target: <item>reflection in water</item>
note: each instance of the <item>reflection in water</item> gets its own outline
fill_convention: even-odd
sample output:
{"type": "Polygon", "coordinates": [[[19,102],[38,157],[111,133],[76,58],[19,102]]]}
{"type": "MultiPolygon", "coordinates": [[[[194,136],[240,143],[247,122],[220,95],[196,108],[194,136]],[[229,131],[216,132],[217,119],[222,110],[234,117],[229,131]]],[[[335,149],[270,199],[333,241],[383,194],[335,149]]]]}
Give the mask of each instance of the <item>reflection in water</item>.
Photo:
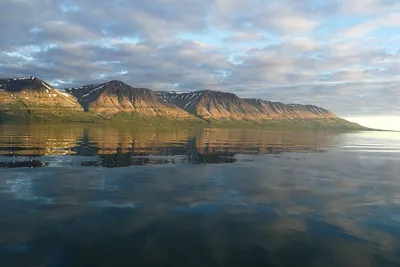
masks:
{"type": "Polygon", "coordinates": [[[360,267],[399,266],[400,260],[400,182],[397,177],[400,172],[400,136],[389,138],[367,134],[344,134],[300,133],[226,129],[188,129],[184,130],[92,128],[92,126],[71,126],[65,137],[61,134],[63,127],[53,126],[47,132],[37,129],[22,131],[11,127],[1,129],[2,162],[18,162],[37,160],[50,163],[46,168],[0,168],[0,266],[59,266],[63,267],[104,266],[227,266],[265,266],[360,267]],[[118,167],[144,164],[148,166],[110,169],[102,167],[118,167]],[[221,162],[222,158],[231,164],[188,164],[221,162]],[[56,136],[65,140],[47,142],[56,136]],[[14,146],[19,148],[12,150],[5,149],[14,146]],[[85,165],[97,167],[86,169],[85,165]]]}
{"type": "Polygon", "coordinates": [[[133,128],[117,126],[81,125],[57,125],[0,125],[0,155],[4,156],[0,163],[0,167],[28,167],[59,166],[61,161],[65,163],[67,159],[75,162],[80,159],[83,166],[125,167],[133,165],[160,164],[205,163],[232,163],[236,161],[236,154],[277,154],[283,152],[322,152],[323,147],[333,146],[333,136],[324,133],[302,132],[298,133],[260,130],[228,129],[188,128],[179,129],[171,128],[133,128]],[[59,157],[68,155],[88,157],[95,157],[92,159],[59,157]],[[9,156],[18,157],[19,162],[8,160],[9,156]],[[48,161],[39,162],[43,157],[48,161]]]}
{"type": "Polygon", "coordinates": [[[117,167],[124,167],[137,165],[156,164],[175,164],[190,163],[194,164],[203,163],[209,164],[224,163],[232,163],[236,161],[233,153],[229,153],[217,152],[214,154],[202,154],[186,155],[186,157],[178,157],[174,156],[168,157],[159,156],[155,157],[145,156],[136,156],[132,157],[130,153],[123,153],[118,150],[116,154],[108,154],[100,155],[100,160],[94,161],[82,161],[82,166],[93,166],[97,167],[100,166],[112,168],[117,167]]]}
{"type": "Polygon", "coordinates": [[[48,165],[48,163],[45,163],[38,160],[29,160],[27,161],[20,161],[4,162],[0,162],[0,168],[35,168],[44,167],[48,165]]]}

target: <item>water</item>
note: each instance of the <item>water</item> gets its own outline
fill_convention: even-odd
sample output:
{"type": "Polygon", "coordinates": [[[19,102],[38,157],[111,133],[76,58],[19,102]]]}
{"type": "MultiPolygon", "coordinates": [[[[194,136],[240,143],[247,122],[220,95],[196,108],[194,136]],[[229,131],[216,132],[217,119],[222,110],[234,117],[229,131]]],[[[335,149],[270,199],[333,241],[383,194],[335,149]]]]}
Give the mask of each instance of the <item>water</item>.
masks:
{"type": "Polygon", "coordinates": [[[380,132],[348,133],[331,133],[228,129],[187,129],[86,125],[1,125],[0,130],[0,266],[36,267],[124,266],[208,266],[313,266],[317,267],[344,266],[400,266],[400,134],[380,132]]]}

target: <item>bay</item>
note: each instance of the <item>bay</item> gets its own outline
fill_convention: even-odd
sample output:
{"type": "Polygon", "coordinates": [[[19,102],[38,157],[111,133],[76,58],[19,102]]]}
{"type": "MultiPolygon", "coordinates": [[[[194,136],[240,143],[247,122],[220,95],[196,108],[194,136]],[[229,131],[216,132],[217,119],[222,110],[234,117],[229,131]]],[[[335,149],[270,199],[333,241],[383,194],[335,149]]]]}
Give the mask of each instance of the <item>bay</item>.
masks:
{"type": "Polygon", "coordinates": [[[400,262],[400,134],[393,132],[363,132],[341,133],[227,128],[177,128],[124,125],[58,124],[33,124],[29,125],[0,125],[0,266],[261,266],[399,266],[400,262]]]}

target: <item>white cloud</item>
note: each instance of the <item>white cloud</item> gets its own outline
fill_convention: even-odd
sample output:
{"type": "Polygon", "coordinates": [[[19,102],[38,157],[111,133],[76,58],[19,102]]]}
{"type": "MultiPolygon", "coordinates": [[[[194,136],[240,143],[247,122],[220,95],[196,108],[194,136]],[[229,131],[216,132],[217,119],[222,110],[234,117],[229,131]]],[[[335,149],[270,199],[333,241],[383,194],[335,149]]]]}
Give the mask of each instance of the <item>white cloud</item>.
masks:
{"type": "MultiPolygon", "coordinates": [[[[310,32],[320,23],[316,20],[309,14],[305,14],[301,11],[293,8],[293,2],[290,0],[272,1],[254,0],[243,1],[239,0],[216,0],[216,4],[212,10],[210,17],[212,23],[225,29],[234,31],[239,30],[262,30],[275,31],[284,34],[290,34],[310,32]]],[[[303,3],[307,6],[307,1],[303,3]]]]}
{"type": "Polygon", "coordinates": [[[297,49],[301,51],[312,51],[318,48],[319,46],[318,42],[310,38],[302,37],[297,37],[290,41],[289,42],[291,46],[292,44],[293,48],[297,49]]]}
{"type": "Polygon", "coordinates": [[[376,19],[370,20],[364,23],[362,23],[351,28],[345,30],[342,34],[346,37],[354,37],[352,38],[364,36],[373,31],[384,27],[400,27],[400,13],[391,13],[391,14],[376,19]]]}

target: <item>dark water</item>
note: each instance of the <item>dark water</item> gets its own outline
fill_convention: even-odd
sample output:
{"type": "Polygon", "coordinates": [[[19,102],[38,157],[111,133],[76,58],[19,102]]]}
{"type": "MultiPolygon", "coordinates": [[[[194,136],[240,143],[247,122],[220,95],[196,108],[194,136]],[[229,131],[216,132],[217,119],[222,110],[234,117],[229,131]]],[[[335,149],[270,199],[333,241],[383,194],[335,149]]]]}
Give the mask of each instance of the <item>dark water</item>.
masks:
{"type": "Polygon", "coordinates": [[[124,266],[168,267],[173,266],[278,266],[296,267],[301,266],[325,267],[336,266],[400,266],[400,133],[355,133],[351,134],[227,129],[178,129],[132,128],[126,126],[62,125],[4,126],[0,127],[0,266],[34,267],[124,266]]]}

